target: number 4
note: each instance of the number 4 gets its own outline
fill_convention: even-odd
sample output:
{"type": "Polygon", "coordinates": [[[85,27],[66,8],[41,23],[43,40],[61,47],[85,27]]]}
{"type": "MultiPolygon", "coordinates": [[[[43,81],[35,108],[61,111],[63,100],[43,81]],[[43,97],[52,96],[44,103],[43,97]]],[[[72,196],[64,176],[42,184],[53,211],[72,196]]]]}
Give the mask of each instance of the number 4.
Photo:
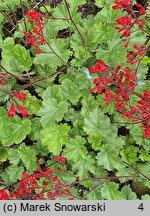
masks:
{"type": "Polygon", "coordinates": [[[143,211],[144,210],[143,203],[141,203],[138,208],[139,210],[143,211]]]}

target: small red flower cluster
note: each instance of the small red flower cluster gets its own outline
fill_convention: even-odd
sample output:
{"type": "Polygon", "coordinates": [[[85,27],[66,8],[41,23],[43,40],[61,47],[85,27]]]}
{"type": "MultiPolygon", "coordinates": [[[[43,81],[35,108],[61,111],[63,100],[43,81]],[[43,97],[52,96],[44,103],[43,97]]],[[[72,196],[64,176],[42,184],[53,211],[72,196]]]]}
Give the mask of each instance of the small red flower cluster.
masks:
{"type": "Polygon", "coordinates": [[[66,158],[65,158],[61,155],[59,156],[55,156],[54,160],[58,161],[56,162],[61,162],[63,164],[67,163],[66,162],[66,158]]]}
{"type": "Polygon", "coordinates": [[[115,5],[113,7],[114,11],[116,9],[123,9],[127,11],[130,11],[131,9],[131,7],[133,0],[116,0],[114,1],[115,5]]]}
{"type": "Polygon", "coordinates": [[[41,14],[34,10],[34,11],[27,12],[26,15],[29,17],[28,22],[30,22],[34,23],[35,26],[34,27],[32,30],[32,33],[26,31],[24,32],[24,36],[27,37],[27,41],[29,45],[36,48],[36,54],[38,54],[42,53],[42,50],[39,49],[39,45],[43,45],[46,44],[45,39],[43,34],[43,30],[44,26],[42,14],[41,14]]]}
{"type": "MultiPolygon", "coordinates": [[[[144,139],[145,138],[150,137],[150,91],[146,90],[145,89],[144,94],[139,94],[140,99],[137,103],[137,106],[131,106],[130,103],[130,95],[135,93],[134,92],[135,88],[137,84],[137,81],[136,72],[132,71],[128,66],[123,69],[125,70],[122,70],[120,65],[118,65],[115,71],[106,70],[107,72],[107,78],[105,75],[94,79],[93,83],[95,84],[95,87],[90,90],[91,93],[101,94],[105,94],[104,100],[105,100],[106,105],[109,105],[112,100],[114,100],[116,105],[116,109],[120,112],[122,113],[122,117],[133,118],[132,122],[142,122],[143,126],[141,126],[145,129],[144,134],[142,138],[144,139]],[[113,91],[112,92],[110,88],[113,84],[117,89],[113,91]]],[[[101,71],[101,70],[97,68],[97,64],[96,67],[90,67],[90,72],[93,73],[104,73],[104,68],[102,72],[101,71]]],[[[101,59],[100,63],[104,65],[104,64],[101,59]]],[[[106,68],[108,68],[107,65],[106,68]]]]}
{"type": "MultiPolygon", "coordinates": [[[[140,4],[138,3],[134,5],[138,8],[138,10],[139,15],[137,19],[136,13],[137,11],[134,11],[133,8],[133,1],[131,0],[116,0],[115,2],[115,6],[114,4],[113,9],[125,9],[123,10],[128,11],[128,15],[124,16],[120,16],[122,17],[116,19],[116,22],[123,27],[118,26],[114,27],[116,28],[118,32],[122,32],[122,40],[126,41],[125,40],[124,38],[128,38],[129,37],[131,33],[131,29],[133,25],[137,24],[139,28],[143,28],[144,26],[144,20],[139,18],[142,15],[146,13],[146,11],[144,7],[140,4]]],[[[128,45],[127,43],[126,46],[128,45]]]]}
{"type": "MultiPolygon", "coordinates": [[[[106,76],[95,78],[93,82],[96,86],[89,91],[92,93],[96,91],[97,94],[101,94],[105,92],[105,99],[106,105],[109,105],[112,99],[114,99],[116,103],[116,109],[118,110],[122,109],[125,105],[124,106],[124,101],[128,101],[129,99],[129,95],[133,92],[136,85],[136,74],[131,72],[133,71],[128,67],[125,67],[124,70],[122,70],[120,65],[118,65],[115,71],[108,71],[107,74],[107,78],[106,76]],[[117,87],[114,94],[111,93],[110,88],[111,85],[116,85],[117,87]]],[[[92,66],[92,71],[90,67],[90,72],[93,72],[94,70],[92,66]]],[[[97,73],[102,71],[98,70],[97,73]]]]}
{"type": "MultiPolygon", "coordinates": [[[[8,112],[8,116],[13,117],[17,115],[17,110],[18,108],[18,110],[21,114],[23,118],[27,117],[28,116],[28,112],[27,111],[24,107],[20,105],[16,102],[17,109],[16,108],[14,104],[14,103],[13,101],[10,107],[8,112]]],[[[26,94],[22,92],[23,93],[16,93],[14,96],[20,100],[23,101],[27,99],[27,95],[26,94]]]]}
{"type": "MultiPolygon", "coordinates": [[[[31,199],[33,198],[37,200],[42,200],[46,197],[51,200],[55,200],[57,198],[61,196],[67,195],[71,195],[71,191],[70,191],[69,187],[65,187],[57,175],[58,174],[54,174],[53,170],[47,167],[45,171],[43,171],[39,168],[38,167],[36,171],[34,174],[29,175],[28,176],[26,171],[25,170],[22,174],[22,178],[19,183],[19,189],[12,191],[14,192],[8,193],[10,192],[4,189],[0,190],[0,200],[22,199],[31,199]],[[50,192],[47,186],[51,185],[52,184],[53,184],[53,188],[50,192]],[[38,180],[40,183],[42,179],[42,187],[41,184],[38,184],[38,180]],[[40,192],[36,193],[37,188],[40,192]]],[[[73,199],[73,197],[69,197],[68,199],[73,199]]]]}
{"type": "Polygon", "coordinates": [[[145,55],[147,51],[147,46],[145,44],[140,47],[136,44],[134,45],[134,49],[136,49],[136,51],[133,51],[133,52],[126,55],[126,56],[129,60],[128,59],[128,63],[133,64],[134,64],[141,61],[145,55]]]}
{"type": "MultiPolygon", "coordinates": [[[[112,100],[115,102],[116,110],[120,112],[123,118],[125,117],[131,119],[133,123],[138,123],[136,122],[142,123],[142,128],[144,128],[144,135],[141,137],[144,139],[150,137],[150,91],[145,90],[143,94],[138,94],[135,92],[135,88],[138,82],[137,75],[137,71],[138,67],[132,70],[127,66],[122,70],[120,65],[116,66],[115,71],[111,71],[111,68],[105,64],[102,60],[99,60],[95,67],[89,67],[91,73],[100,73],[99,77],[94,79],[93,83],[95,84],[95,87],[90,90],[91,93],[101,94],[105,94],[104,98],[106,105],[109,105],[112,100]],[[137,102],[137,106],[132,106],[130,103],[130,94],[135,94],[140,98],[137,102]],[[115,86],[115,90],[112,90],[111,86],[115,86]]],[[[129,37],[131,33],[130,30],[134,23],[139,25],[139,29],[144,27],[144,21],[138,17],[134,16],[133,5],[133,0],[116,0],[113,9],[122,9],[128,11],[128,15],[117,18],[116,21],[119,25],[122,25],[122,27],[116,26],[116,29],[120,32],[124,32],[121,38],[124,37],[129,37]]],[[[147,47],[145,43],[141,46],[135,43],[134,47],[135,51],[129,53],[125,56],[128,59],[127,63],[132,64],[139,63],[147,53],[147,47]]],[[[140,16],[146,13],[146,11],[141,4],[136,4],[140,16]]],[[[129,44],[129,39],[125,45],[126,49],[129,44]]],[[[123,38],[122,41],[127,41],[123,38]]]]}

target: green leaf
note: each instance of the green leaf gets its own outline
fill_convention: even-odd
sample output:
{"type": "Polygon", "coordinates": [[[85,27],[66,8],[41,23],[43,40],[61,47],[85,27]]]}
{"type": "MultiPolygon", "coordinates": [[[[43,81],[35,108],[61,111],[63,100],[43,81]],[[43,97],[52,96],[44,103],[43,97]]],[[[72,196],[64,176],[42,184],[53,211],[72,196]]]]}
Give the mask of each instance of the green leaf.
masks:
{"type": "Polygon", "coordinates": [[[28,91],[24,91],[24,94],[25,92],[27,96],[27,100],[25,100],[23,104],[24,106],[28,111],[28,112],[30,115],[34,114],[38,115],[39,113],[39,112],[41,105],[41,101],[34,96],[29,93],[28,91]]]}
{"type": "Polygon", "coordinates": [[[143,174],[148,177],[149,177],[150,169],[150,161],[146,162],[147,163],[137,165],[137,169],[143,174]]]}
{"type": "Polygon", "coordinates": [[[40,48],[42,49],[43,53],[36,55],[36,57],[34,59],[34,63],[42,65],[47,65],[47,64],[52,68],[56,68],[57,66],[61,66],[65,64],[67,64],[66,63],[71,55],[72,55],[72,52],[68,49],[68,45],[69,45],[67,40],[57,39],[50,39],[52,40],[48,41],[49,45],[42,45],[40,48]],[[50,47],[51,45],[51,49],[50,47]]]}
{"type": "Polygon", "coordinates": [[[84,117],[89,116],[90,112],[97,108],[99,104],[99,101],[95,100],[93,96],[90,94],[86,97],[83,97],[82,102],[82,104],[81,113],[84,117]]]}
{"type": "Polygon", "coordinates": [[[41,131],[42,127],[41,123],[40,122],[40,118],[32,118],[31,121],[32,126],[31,130],[31,134],[30,132],[29,136],[33,141],[40,140],[41,137],[39,131],[41,131]]]}
{"type": "Polygon", "coordinates": [[[48,87],[44,92],[42,98],[43,96],[43,101],[42,105],[43,105],[40,111],[41,117],[41,123],[43,127],[47,127],[47,126],[52,124],[56,122],[56,121],[60,121],[63,117],[65,112],[67,112],[68,108],[68,105],[66,101],[63,101],[62,91],[60,87],[61,86],[56,86],[52,87],[48,87]]]}
{"type": "Polygon", "coordinates": [[[70,136],[72,137],[76,137],[77,135],[82,136],[86,136],[86,134],[83,129],[84,125],[83,119],[81,118],[80,120],[79,116],[80,117],[79,115],[78,119],[73,122],[73,128],[72,128],[70,136]]]}
{"type": "Polygon", "coordinates": [[[8,156],[8,150],[6,149],[0,149],[0,162],[3,162],[7,160],[8,156]]]}
{"type": "Polygon", "coordinates": [[[96,157],[98,161],[97,161],[99,165],[100,165],[107,169],[108,170],[119,169],[123,167],[122,162],[121,164],[121,160],[118,155],[119,153],[118,151],[113,149],[110,145],[106,144],[107,145],[103,145],[100,152],[98,153],[97,157],[96,157]]]}
{"type": "Polygon", "coordinates": [[[11,164],[15,165],[19,164],[20,160],[20,156],[18,150],[19,149],[9,149],[9,153],[8,151],[9,156],[9,160],[11,164]]]}
{"type": "Polygon", "coordinates": [[[145,65],[150,64],[150,57],[146,56],[144,56],[144,57],[141,61],[142,64],[147,64],[145,65]]]}
{"type": "Polygon", "coordinates": [[[115,68],[116,64],[116,60],[117,58],[117,63],[118,65],[122,65],[127,62],[126,61],[125,57],[127,52],[125,48],[123,42],[122,44],[120,38],[118,37],[118,33],[114,32],[112,37],[104,44],[99,46],[99,47],[96,51],[96,57],[98,60],[101,59],[105,62],[106,65],[111,65],[111,67],[115,68]]]}
{"type": "Polygon", "coordinates": [[[60,172],[58,173],[60,180],[61,178],[62,182],[67,182],[65,183],[69,182],[68,183],[75,181],[76,181],[76,179],[73,175],[66,172],[62,173],[64,172],[60,172]]]}
{"type": "Polygon", "coordinates": [[[48,150],[55,155],[59,155],[62,150],[62,146],[66,143],[68,135],[70,129],[68,125],[66,124],[62,124],[58,125],[54,124],[52,125],[50,127],[50,125],[46,128],[44,128],[41,132],[42,137],[42,141],[43,145],[44,145],[48,146],[48,150]]]}
{"type": "Polygon", "coordinates": [[[9,98],[9,94],[6,92],[10,92],[11,88],[10,90],[10,86],[7,86],[3,85],[5,86],[1,85],[0,88],[0,102],[4,102],[8,100],[9,98]]]}
{"type": "Polygon", "coordinates": [[[18,0],[13,0],[13,5],[12,2],[9,0],[4,0],[6,1],[1,1],[0,4],[0,9],[1,11],[4,10],[8,11],[9,10],[8,6],[11,7],[11,10],[16,10],[18,6],[20,3],[20,1],[18,0]]]}
{"type": "Polygon", "coordinates": [[[137,198],[136,193],[132,191],[130,187],[128,186],[124,186],[121,190],[122,193],[124,198],[126,199],[124,200],[136,200],[137,198]]]}
{"type": "MultiPolygon", "coordinates": [[[[87,2],[84,0],[67,0],[67,2],[69,5],[70,12],[72,16],[72,18],[75,20],[76,24],[79,20],[79,16],[80,17],[78,13],[77,14],[78,7],[79,5],[84,4],[87,2]]],[[[58,4],[56,8],[54,14],[53,12],[54,16],[54,17],[63,18],[69,18],[69,17],[65,4],[58,4]]]]}
{"type": "Polygon", "coordinates": [[[99,140],[100,138],[103,142],[107,143],[115,149],[116,148],[122,148],[125,143],[123,138],[117,136],[117,132],[118,130],[116,125],[110,124],[110,119],[108,116],[104,115],[104,112],[97,108],[95,109],[89,113],[89,117],[88,115],[84,120],[84,124],[85,124],[84,128],[85,132],[89,135],[97,135],[97,140],[99,135],[99,140]]]}
{"type": "Polygon", "coordinates": [[[26,48],[20,45],[21,44],[14,45],[12,40],[9,40],[8,38],[6,39],[5,40],[3,45],[2,43],[2,59],[1,64],[10,72],[16,75],[17,75],[23,72],[24,71],[29,71],[32,64],[32,61],[28,50],[24,49],[26,48]]]}
{"type": "Polygon", "coordinates": [[[122,160],[125,161],[130,164],[133,164],[138,160],[137,155],[137,154],[139,150],[137,147],[132,146],[128,146],[125,148],[123,148],[122,152],[121,150],[122,160]]]}
{"type": "Polygon", "coordinates": [[[2,137],[6,137],[9,136],[10,129],[9,126],[10,119],[7,114],[6,109],[5,111],[4,107],[0,107],[0,132],[1,130],[0,136],[0,140],[2,137]]]}
{"type": "Polygon", "coordinates": [[[91,143],[93,149],[96,151],[101,149],[102,139],[98,134],[93,134],[95,135],[89,135],[88,140],[89,143],[91,143]]]}
{"type": "Polygon", "coordinates": [[[117,176],[132,176],[129,178],[124,178],[120,179],[120,182],[123,183],[131,179],[132,181],[133,178],[131,177],[135,175],[136,177],[137,174],[134,170],[129,167],[123,166],[125,167],[120,167],[116,173],[117,176]]]}
{"type": "Polygon", "coordinates": [[[144,162],[146,161],[150,161],[150,156],[149,151],[142,149],[138,152],[140,152],[139,158],[144,162]]]}
{"type": "Polygon", "coordinates": [[[23,38],[24,36],[24,31],[28,30],[26,31],[31,32],[33,26],[32,23],[28,22],[28,17],[26,16],[24,16],[24,22],[18,22],[17,28],[14,33],[14,37],[17,38],[23,38]],[[27,25],[24,24],[25,22],[26,24],[27,25]]]}
{"type": "Polygon", "coordinates": [[[127,128],[130,129],[130,133],[133,137],[136,143],[136,144],[143,145],[145,144],[149,146],[150,140],[150,138],[142,139],[142,137],[144,133],[144,129],[140,127],[143,126],[139,123],[140,124],[133,124],[127,125],[127,128]]]}
{"type": "Polygon", "coordinates": [[[96,6],[100,8],[104,7],[105,5],[105,0],[96,0],[95,3],[96,6]]]}
{"type": "Polygon", "coordinates": [[[19,148],[18,147],[18,152],[20,157],[26,168],[30,173],[33,173],[35,170],[37,166],[36,159],[36,155],[34,150],[29,147],[28,148],[25,144],[21,144],[19,148]]]}
{"type": "Polygon", "coordinates": [[[67,159],[68,160],[72,160],[70,161],[75,162],[82,161],[86,156],[87,158],[87,152],[88,154],[86,147],[83,145],[85,145],[85,141],[83,137],[78,136],[74,139],[70,139],[66,144],[66,146],[63,152],[63,154],[67,159]]]}
{"type": "Polygon", "coordinates": [[[142,196],[141,199],[142,200],[150,200],[150,195],[146,194],[142,196]]]}
{"type": "Polygon", "coordinates": [[[31,129],[31,121],[27,119],[21,119],[20,117],[16,116],[13,119],[9,118],[8,126],[9,128],[9,133],[3,134],[3,136],[1,138],[2,144],[5,146],[9,146],[15,143],[15,144],[19,144],[20,143],[25,139],[26,135],[30,133],[31,129]]]}
{"type": "Polygon", "coordinates": [[[112,182],[104,182],[103,187],[101,189],[101,193],[103,198],[107,200],[119,200],[123,199],[122,194],[118,189],[119,188],[119,184],[112,182]]]}
{"type": "Polygon", "coordinates": [[[96,0],[95,3],[96,6],[100,8],[104,7],[106,4],[110,6],[111,8],[111,6],[109,5],[114,3],[114,0],[106,0],[108,1],[104,0],[96,0]]]}
{"type": "MultiPolygon", "coordinates": [[[[50,42],[51,40],[52,39],[56,37],[57,37],[58,32],[61,30],[66,29],[70,26],[69,22],[59,19],[54,20],[50,19],[51,20],[48,20],[44,27],[43,34],[44,32],[44,36],[46,40],[46,41],[50,42]]],[[[56,9],[57,11],[58,6],[56,9]]],[[[58,18],[58,15],[57,16],[58,18]]],[[[56,16],[55,17],[56,19],[56,16]]]]}
{"type": "Polygon", "coordinates": [[[89,191],[85,197],[87,200],[103,200],[103,198],[100,192],[100,188],[99,188],[97,189],[96,189],[89,191]]]}
{"type": "Polygon", "coordinates": [[[62,83],[62,93],[65,100],[68,100],[69,99],[72,104],[76,104],[78,101],[81,95],[79,91],[79,89],[77,85],[67,78],[63,80],[62,83]]]}
{"type": "Polygon", "coordinates": [[[111,127],[110,121],[108,117],[104,115],[104,114],[100,109],[96,108],[96,109],[93,110],[95,111],[90,112],[89,116],[85,118],[84,123],[85,123],[84,130],[85,130],[87,134],[91,135],[95,134],[99,134],[101,137],[106,138],[110,132],[111,131],[110,127],[111,127]]]}
{"type": "MultiPolygon", "coordinates": [[[[81,32],[84,42],[86,48],[88,52],[88,57],[91,56],[91,53],[96,51],[96,49],[100,39],[99,34],[95,34],[95,25],[94,27],[95,22],[94,17],[93,15],[88,15],[90,16],[86,17],[86,21],[84,21],[81,23],[77,25],[80,32],[81,32]],[[90,32],[89,30],[89,25],[91,30],[90,32]]],[[[75,32],[72,36],[70,41],[71,47],[75,52],[75,56],[77,60],[78,58],[81,63],[82,63],[85,58],[85,49],[83,45],[83,41],[82,41],[81,37],[77,31],[75,31],[75,32]]],[[[74,65],[76,61],[77,64],[77,61],[73,60],[74,65]]]]}
{"type": "Polygon", "coordinates": [[[50,7],[49,5],[45,5],[45,6],[40,7],[40,11],[43,13],[47,12],[52,13],[54,12],[54,8],[50,7]]]}
{"type": "Polygon", "coordinates": [[[72,167],[74,171],[77,171],[77,173],[80,179],[81,179],[85,178],[89,176],[89,172],[91,173],[95,173],[95,169],[96,169],[95,165],[95,161],[93,157],[89,155],[87,155],[87,157],[83,159],[82,160],[75,163],[74,162],[72,167]]]}
{"type": "Polygon", "coordinates": [[[15,182],[19,179],[19,181],[22,177],[22,173],[24,170],[24,168],[23,167],[19,167],[16,165],[13,165],[9,166],[6,170],[6,172],[10,180],[10,182],[14,183],[15,182]]]}

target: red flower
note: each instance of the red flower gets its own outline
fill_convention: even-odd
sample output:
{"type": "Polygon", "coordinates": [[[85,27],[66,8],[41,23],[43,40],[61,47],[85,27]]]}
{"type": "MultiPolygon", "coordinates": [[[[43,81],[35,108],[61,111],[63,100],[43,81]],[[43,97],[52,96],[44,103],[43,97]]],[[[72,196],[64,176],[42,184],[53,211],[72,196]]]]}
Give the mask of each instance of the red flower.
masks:
{"type": "Polygon", "coordinates": [[[42,34],[41,40],[40,38],[40,43],[41,45],[45,45],[46,44],[44,36],[42,34]]]}
{"type": "Polygon", "coordinates": [[[26,109],[20,105],[18,105],[18,109],[21,113],[23,118],[27,117],[28,115],[28,113],[26,109]]]}
{"type": "Polygon", "coordinates": [[[66,163],[66,159],[61,155],[60,157],[56,156],[55,156],[54,160],[58,161],[56,162],[62,162],[60,163],[65,164],[66,163]]]}
{"type": "Polygon", "coordinates": [[[37,55],[43,53],[42,50],[36,49],[36,53],[37,55]]]}
{"type": "Polygon", "coordinates": [[[69,195],[71,194],[71,192],[69,188],[66,188],[64,192],[64,194],[69,195]]]}
{"type": "Polygon", "coordinates": [[[33,28],[32,31],[33,32],[38,35],[40,35],[40,30],[36,28],[33,28]]]}
{"type": "Polygon", "coordinates": [[[49,183],[50,182],[44,181],[42,183],[43,186],[47,186],[49,183]]]}
{"type": "Polygon", "coordinates": [[[62,168],[58,166],[57,169],[58,171],[62,171],[63,169],[62,168]]]}
{"type": "Polygon", "coordinates": [[[32,46],[32,47],[36,47],[38,46],[34,43],[37,41],[37,38],[33,36],[29,38],[27,38],[27,40],[28,44],[32,46]]]}
{"type": "Polygon", "coordinates": [[[4,189],[0,190],[0,200],[8,200],[8,195],[4,189]]]}
{"type": "Polygon", "coordinates": [[[150,137],[150,126],[144,127],[143,125],[144,129],[145,127],[144,134],[142,137],[144,139],[150,137]]]}
{"type": "Polygon", "coordinates": [[[42,15],[36,11],[28,11],[26,14],[27,16],[32,18],[31,22],[33,19],[33,21],[42,17],[42,15]]]}
{"type": "Polygon", "coordinates": [[[103,61],[101,60],[99,60],[96,65],[96,67],[91,67],[93,66],[89,67],[90,71],[90,72],[94,72],[95,73],[100,72],[104,73],[107,72],[108,68],[109,67],[105,66],[103,61]]]}
{"type": "Polygon", "coordinates": [[[66,162],[66,160],[61,154],[60,159],[62,164],[65,164],[66,162]]]}
{"type": "Polygon", "coordinates": [[[123,8],[125,10],[130,11],[131,10],[132,2],[134,0],[115,0],[114,4],[115,2],[115,5],[113,7],[114,11],[115,9],[119,9],[123,8]]]}
{"type": "Polygon", "coordinates": [[[93,82],[93,83],[97,85],[98,84],[99,84],[102,79],[103,78],[97,77],[99,78],[95,78],[93,82]]]}
{"type": "Polygon", "coordinates": [[[103,88],[104,90],[105,86],[97,86],[97,92],[95,93],[100,94],[104,93],[103,92],[103,88]]]}
{"type": "Polygon", "coordinates": [[[146,13],[146,11],[142,5],[138,3],[137,2],[136,7],[138,7],[140,9],[139,12],[141,15],[146,13]]]}
{"type": "Polygon", "coordinates": [[[29,37],[33,35],[29,32],[25,31],[24,30],[24,35],[25,37],[29,37]]]}
{"type": "Polygon", "coordinates": [[[126,29],[123,34],[124,37],[129,37],[130,36],[130,32],[129,29],[126,29]]]}
{"type": "Polygon", "coordinates": [[[50,178],[52,182],[56,182],[58,179],[58,177],[56,176],[50,176],[50,178]]]}
{"type": "Polygon", "coordinates": [[[12,117],[16,116],[16,110],[14,104],[12,103],[8,112],[8,114],[11,118],[12,117]]]}
{"type": "Polygon", "coordinates": [[[26,94],[22,92],[23,93],[17,93],[16,92],[15,97],[22,101],[26,100],[27,99],[27,95],[26,94]]]}

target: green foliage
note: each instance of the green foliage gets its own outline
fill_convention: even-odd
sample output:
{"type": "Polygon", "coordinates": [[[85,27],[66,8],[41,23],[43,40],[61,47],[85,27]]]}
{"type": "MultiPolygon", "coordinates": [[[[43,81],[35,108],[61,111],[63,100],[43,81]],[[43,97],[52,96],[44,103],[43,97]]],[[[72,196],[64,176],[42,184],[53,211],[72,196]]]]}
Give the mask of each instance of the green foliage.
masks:
{"type": "Polygon", "coordinates": [[[66,160],[71,160],[72,162],[76,162],[81,161],[85,158],[87,157],[87,152],[88,154],[86,147],[83,145],[85,145],[85,141],[82,137],[78,136],[74,139],[72,139],[67,142],[66,147],[64,151],[64,154],[63,155],[68,159],[66,160]]]}
{"type": "Polygon", "coordinates": [[[16,45],[14,45],[14,41],[13,38],[6,38],[1,46],[2,52],[2,59],[1,64],[10,72],[17,75],[18,74],[22,73],[24,71],[29,71],[32,64],[32,60],[29,54],[29,51],[25,49],[26,48],[18,44],[16,45]]]}
{"type": "Polygon", "coordinates": [[[43,53],[42,53],[38,55],[34,58],[34,63],[37,64],[44,65],[48,65],[52,68],[57,68],[57,66],[61,66],[65,63],[63,62],[67,62],[72,53],[68,48],[67,50],[68,45],[68,41],[67,40],[55,39],[50,39],[52,40],[48,40],[48,44],[41,46],[43,53]]]}
{"type": "Polygon", "coordinates": [[[5,149],[0,149],[0,162],[3,162],[7,160],[8,156],[8,151],[5,149]]]}
{"type": "Polygon", "coordinates": [[[42,141],[43,145],[47,145],[49,150],[49,152],[53,153],[55,155],[59,155],[62,150],[63,145],[66,143],[69,130],[70,130],[69,126],[67,124],[63,124],[59,125],[54,124],[52,125],[50,127],[50,125],[42,130],[41,129],[42,141]]]}
{"type": "Polygon", "coordinates": [[[113,149],[107,144],[105,145],[103,145],[101,149],[100,153],[98,153],[97,157],[98,163],[99,165],[103,165],[105,169],[106,168],[108,170],[119,169],[123,166],[121,162],[120,163],[120,158],[118,156],[119,152],[118,152],[113,149]]]}
{"type": "MultiPolygon", "coordinates": [[[[90,74],[89,67],[96,65],[97,61],[102,59],[112,72],[119,63],[123,68],[128,65],[125,57],[135,44],[141,45],[145,42],[146,36],[150,29],[149,23],[147,21],[143,31],[133,28],[128,49],[124,47],[121,36],[115,29],[117,18],[126,14],[120,10],[113,10],[114,0],[95,0],[94,4],[99,8],[94,15],[83,10],[89,3],[84,0],[67,0],[70,15],[65,4],[59,3],[53,7],[49,5],[39,5],[39,10],[43,15],[44,28],[42,32],[46,41],[45,45],[37,45],[43,53],[35,54],[35,48],[28,45],[23,31],[33,32],[34,23],[28,21],[28,17],[22,13],[22,17],[18,15],[15,21],[14,14],[21,10],[21,2],[26,12],[32,7],[37,8],[36,1],[29,2],[25,0],[5,0],[0,3],[0,10],[4,13],[0,14],[0,47],[1,51],[0,68],[0,180],[11,192],[10,184],[17,188],[19,181],[22,177],[22,172],[26,170],[29,175],[35,173],[37,166],[44,170],[49,166],[65,185],[71,184],[70,190],[75,200],[80,198],[78,188],[83,187],[83,199],[92,200],[133,200],[137,199],[150,200],[150,184],[148,179],[150,171],[150,138],[142,139],[144,129],[141,124],[129,124],[129,119],[121,117],[121,113],[116,111],[116,106],[114,100],[107,107],[104,100],[105,94],[91,94],[90,90],[93,86],[93,80],[100,75],[96,73],[90,74]],[[19,104],[28,110],[28,116],[24,119],[18,111],[19,104]],[[17,112],[14,117],[8,116],[8,111],[13,101],[17,112]],[[21,93],[22,91],[27,95],[27,99],[22,101],[15,97],[15,93],[21,93]],[[62,156],[66,158],[66,164],[56,160],[55,156],[62,156]],[[126,134],[118,132],[122,125],[129,130],[126,134]],[[140,194],[132,188],[134,184],[140,186],[140,194]],[[11,18],[10,24],[6,18],[11,18]],[[13,28],[17,23],[17,29],[13,28]],[[1,81],[7,81],[4,85],[1,81]]],[[[135,91],[140,94],[149,87],[148,73],[150,61],[149,50],[138,66],[137,75],[138,81],[135,91]]],[[[45,177],[36,181],[41,188],[37,189],[34,193],[40,193],[43,187],[48,192],[59,186],[51,181],[48,186],[43,186],[43,180],[48,181],[45,177]]],[[[130,105],[136,106],[139,99],[137,95],[131,94],[130,99],[130,105]]],[[[68,199],[72,195],[65,195],[56,199],[68,199]]],[[[45,199],[49,199],[47,194],[44,194],[45,199]]],[[[40,38],[41,35],[33,34],[40,38]]],[[[135,69],[135,64],[130,68],[135,69]]]]}
{"type": "Polygon", "coordinates": [[[77,171],[77,173],[80,179],[85,178],[89,176],[89,172],[92,173],[96,174],[95,173],[95,161],[93,157],[89,155],[88,156],[82,159],[82,160],[75,163],[73,163],[73,167],[72,167],[74,171],[77,171]]]}
{"type": "Polygon", "coordinates": [[[124,65],[126,61],[127,60],[123,57],[126,56],[126,52],[127,53],[125,48],[123,42],[122,44],[120,38],[117,38],[117,33],[115,32],[113,32],[113,36],[110,36],[111,39],[104,43],[100,46],[99,47],[96,51],[96,58],[99,59],[103,59],[106,65],[112,65],[113,69],[116,65],[115,59],[116,60],[117,58],[117,64],[120,65],[124,65]]]}
{"type": "Polygon", "coordinates": [[[104,199],[111,200],[122,200],[123,198],[122,193],[118,190],[119,186],[117,183],[111,182],[105,182],[102,187],[101,190],[100,189],[102,195],[104,199]]]}
{"type": "Polygon", "coordinates": [[[19,156],[26,168],[29,172],[33,173],[33,172],[36,168],[37,167],[36,160],[36,155],[34,150],[29,147],[28,148],[25,144],[21,144],[18,150],[18,152],[19,156]]]}
{"type": "MultiPolygon", "coordinates": [[[[10,11],[10,7],[11,9],[12,10],[16,10],[19,4],[20,4],[20,0],[13,0],[13,5],[10,0],[5,0],[1,2],[0,3],[0,10],[3,10],[10,11]]],[[[22,4],[23,2],[24,4],[28,2],[27,0],[22,0],[22,4]]]]}
{"type": "Polygon", "coordinates": [[[66,80],[65,78],[62,82],[62,93],[65,100],[68,100],[69,99],[72,104],[76,104],[78,101],[81,95],[79,91],[78,86],[70,80],[66,78],[66,80]]]}
{"type": "Polygon", "coordinates": [[[1,115],[0,119],[1,119],[0,125],[1,131],[0,137],[2,144],[2,145],[6,146],[10,146],[14,144],[18,144],[22,142],[25,139],[26,135],[30,133],[31,129],[31,123],[29,119],[25,119],[23,120],[19,117],[16,116],[15,118],[11,119],[7,115],[6,111],[2,108],[0,110],[1,115]]]}
{"type": "Polygon", "coordinates": [[[67,102],[63,100],[62,91],[63,90],[59,87],[61,86],[52,86],[54,87],[49,87],[44,91],[43,96],[43,100],[42,105],[43,105],[40,111],[41,115],[41,122],[43,127],[45,127],[52,124],[56,121],[60,121],[62,118],[65,112],[67,111],[68,107],[67,102]]]}
{"type": "Polygon", "coordinates": [[[95,134],[100,134],[98,135],[104,138],[106,138],[110,132],[111,131],[110,126],[110,121],[108,117],[104,115],[104,114],[100,109],[96,108],[94,111],[90,112],[89,116],[86,118],[85,119],[85,125],[84,129],[86,132],[86,133],[90,135],[95,134]]]}
{"type": "Polygon", "coordinates": [[[135,195],[135,191],[134,193],[129,186],[124,186],[121,191],[123,195],[123,196],[125,199],[126,200],[136,200],[137,198],[136,193],[135,195]]]}

